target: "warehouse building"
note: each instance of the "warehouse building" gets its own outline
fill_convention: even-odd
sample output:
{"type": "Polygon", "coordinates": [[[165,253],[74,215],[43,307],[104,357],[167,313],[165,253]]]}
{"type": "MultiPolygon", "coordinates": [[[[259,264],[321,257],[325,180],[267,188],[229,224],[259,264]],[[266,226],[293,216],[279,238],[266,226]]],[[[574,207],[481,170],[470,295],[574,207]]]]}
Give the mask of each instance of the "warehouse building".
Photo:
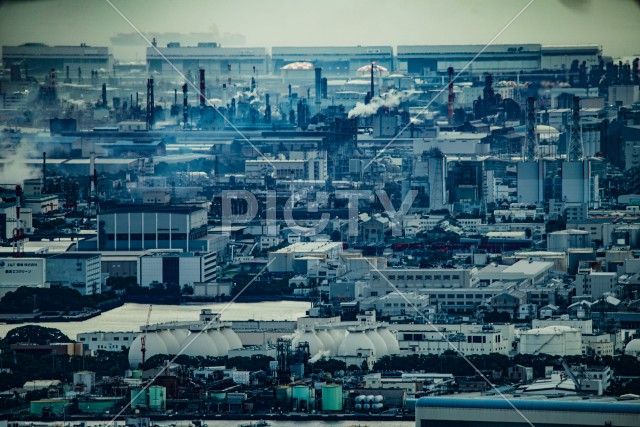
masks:
{"type": "Polygon", "coordinates": [[[76,290],[83,295],[93,295],[100,294],[102,290],[101,287],[102,272],[101,267],[101,255],[97,253],[93,254],[69,252],[50,255],[45,255],[47,273],[46,278],[49,285],[54,285],[68,287],[76,290]]]}
{"type": "Polygon", "coordinates": [[[540,398],[535,399],[502,395],[494,397],[473,398],[467,397],[421,397],[416,404],[416,427],[506,426],[513,427],[527,426],[546,427],[570,426],[575,427],[600,426],[615,426],[626,427],[636,426],[640,415],[640,401],[636,399],[622,401],[600,398],[575,400],[570,398],[556,398],[552,399],[540,398]]]}
{"type": "Polygon", "coordinates": [[[145,255],[140,258],[138,275],[138,283],[143,287],[149,287],[153,283],[177,285],[181,287],[185,285],[193,286],[197,282],[211,283],[217,281],[219,268],[217,264],[216,252],[198,253],[182,253],[160,252],[149,255],[145,255]]]}

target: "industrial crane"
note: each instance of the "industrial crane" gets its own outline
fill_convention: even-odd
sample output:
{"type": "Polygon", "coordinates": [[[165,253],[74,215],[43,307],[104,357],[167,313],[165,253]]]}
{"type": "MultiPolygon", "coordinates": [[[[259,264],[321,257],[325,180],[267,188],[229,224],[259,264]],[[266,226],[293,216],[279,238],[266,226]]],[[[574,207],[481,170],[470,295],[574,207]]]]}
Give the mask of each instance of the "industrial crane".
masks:
{"type": "Polygon", "coordinates": [[[148,313],[146,321],[143,332],[141,338],[141,346],[142,362],[143,367],[145,362],[146,346],[146,341],[147,331],[149,326],[151,313],[152,311],[152,305],[150,304],[148,309],[148,313]]]}

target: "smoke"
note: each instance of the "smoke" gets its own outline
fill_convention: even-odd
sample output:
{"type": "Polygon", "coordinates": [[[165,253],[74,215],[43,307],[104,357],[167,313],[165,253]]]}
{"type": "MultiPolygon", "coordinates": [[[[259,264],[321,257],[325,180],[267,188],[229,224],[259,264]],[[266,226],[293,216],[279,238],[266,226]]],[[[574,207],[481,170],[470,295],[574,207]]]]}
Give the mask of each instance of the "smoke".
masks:
{"type": "Polygon", "coordinates": [[[400,92],[392,90],[379,97],[377,96],[372,98],[368,105],[366,104],[358,102],[354,108],[348,112],[348,118],[359,117],[368,117],[376,114],[379,109],[385,107],[391,109],[398,107],[403,100],[409,95],[405,92],[400,92]]]}
{"type": "Polygon", "coordinates": [[[318,351],[314,356],[309,359],[309,363],[314,363],[323,358],[331,356],[330,355],[330,351],[318,351]]]}
{"type": "Polygon", "coordinates": [[[41,170],[27,163],[28,159],[37,157],[33,148],[30,142],[21,139],[17,144],[6,140],[0,141],[0,152],[4,161],[0,170],[0,183],[5,184],[23,184],[24,180],[29,179],[41,178],[41,170]]]}

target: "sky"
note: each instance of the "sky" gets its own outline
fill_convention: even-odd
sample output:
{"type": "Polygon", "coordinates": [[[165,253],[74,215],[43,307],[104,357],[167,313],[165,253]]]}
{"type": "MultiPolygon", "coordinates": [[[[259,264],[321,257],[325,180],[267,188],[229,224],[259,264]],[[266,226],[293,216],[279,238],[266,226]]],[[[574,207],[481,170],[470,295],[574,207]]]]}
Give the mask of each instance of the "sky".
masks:
{"type": "Polygon", "coordinates": [[[191,34],[182,41],[216,41],[225,46],[269,47],[276,46],[400,45],[409,44],[486,44],[499,34],[494,43],[602,44],[605,55],[616,57],[640,55],[640,0],[534,0],[512,23],[507,25],[532,0],[226,0],[0,0],[0,45],[12,45],[30,42],[75,45],[82,43],[99,46],[112,46],[116,60],[144,60],[144,40],[137,35],[133,26],[145,34],[158,36],[158,44],[163,45],[177,37],[171,33],[191,34]],[[111,7],[109,1],[129,20],[131,25],[111,7]],[[122,33],[130,35],[113,38],[122,33]]]}

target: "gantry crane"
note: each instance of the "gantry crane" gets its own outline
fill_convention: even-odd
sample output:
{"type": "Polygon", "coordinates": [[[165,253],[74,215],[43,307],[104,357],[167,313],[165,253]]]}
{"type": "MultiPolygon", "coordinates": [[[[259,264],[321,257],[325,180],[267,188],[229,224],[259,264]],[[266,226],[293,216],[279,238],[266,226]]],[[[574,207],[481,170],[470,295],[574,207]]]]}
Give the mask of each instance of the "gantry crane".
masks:
{"type": "Polygon", "coordinates": [[[144,366],[145,361],[146,347],[146,343],[147,331],[149,326],[151,313],[152,311],[152,305],[150,304],[148,309],[148,313],[146,321],[143,332],[142,331],[141,342],[142,366],[143,365],[144,366]]]}

